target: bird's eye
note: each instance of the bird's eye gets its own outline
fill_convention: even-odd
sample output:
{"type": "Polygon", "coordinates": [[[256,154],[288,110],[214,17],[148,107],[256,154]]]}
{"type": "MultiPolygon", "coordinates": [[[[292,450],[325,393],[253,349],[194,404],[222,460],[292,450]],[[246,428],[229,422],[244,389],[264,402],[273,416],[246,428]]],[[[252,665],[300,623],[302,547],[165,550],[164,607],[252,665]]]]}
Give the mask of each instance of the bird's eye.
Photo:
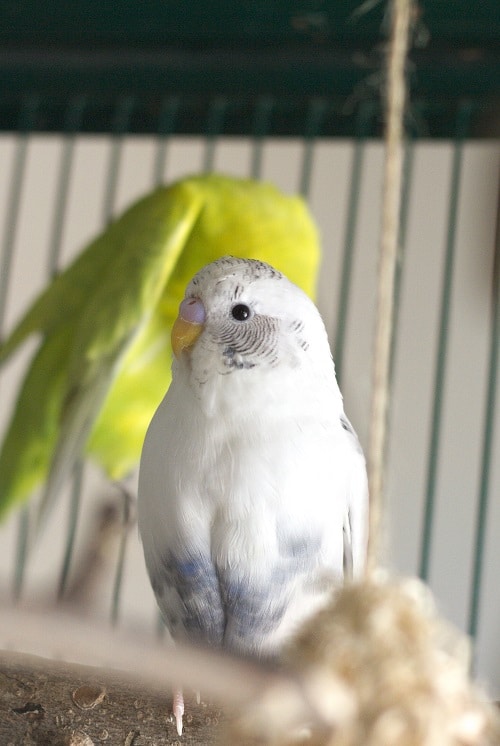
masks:
{"type": "Polygon", "coordinates": [[[236,304],[231,311],[233,318],[238,321],[245,321],[250,317],[251,313],[250,309],[247,305],[243,304],[236,304]]]}

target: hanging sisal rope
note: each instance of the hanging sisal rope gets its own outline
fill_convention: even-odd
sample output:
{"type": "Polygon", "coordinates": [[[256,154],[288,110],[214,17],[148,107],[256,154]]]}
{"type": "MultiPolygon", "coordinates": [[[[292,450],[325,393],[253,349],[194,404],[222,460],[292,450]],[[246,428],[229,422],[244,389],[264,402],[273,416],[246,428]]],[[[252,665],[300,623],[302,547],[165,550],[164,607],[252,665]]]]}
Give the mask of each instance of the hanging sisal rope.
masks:
{"type": "Polygon", "coordinates": [[[412,0],[393,0],[390,7],[391,17],[391,29],[387,65],[386,114],[384,179],[377,298],[377,308],[372,377],[372,393],[368,458],[368,477],[370,500],[369,536],[367,567],[367,575],[371,575],[379,562],[382,542],[384,503],[384,477],[388,421],[391,347],[393,330],[395,272],[399,245],[400,210],[403,174],[404,140],[404,113],[406,97],[405,70],[412,5],[412,0]]]}

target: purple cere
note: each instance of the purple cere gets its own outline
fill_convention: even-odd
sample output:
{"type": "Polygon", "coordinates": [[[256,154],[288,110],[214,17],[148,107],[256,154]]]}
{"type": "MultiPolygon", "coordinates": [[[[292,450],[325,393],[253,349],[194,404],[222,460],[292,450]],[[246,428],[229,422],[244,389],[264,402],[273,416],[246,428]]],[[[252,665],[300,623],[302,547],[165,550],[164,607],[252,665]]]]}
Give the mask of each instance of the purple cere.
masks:
{"type": "Polygon", "coordinates": [[[204,324],[206,317],[205,310],[202,302],[197,298],[186,298],[180,303],[179,314],[184,321],[195,324],[204,324]]]}

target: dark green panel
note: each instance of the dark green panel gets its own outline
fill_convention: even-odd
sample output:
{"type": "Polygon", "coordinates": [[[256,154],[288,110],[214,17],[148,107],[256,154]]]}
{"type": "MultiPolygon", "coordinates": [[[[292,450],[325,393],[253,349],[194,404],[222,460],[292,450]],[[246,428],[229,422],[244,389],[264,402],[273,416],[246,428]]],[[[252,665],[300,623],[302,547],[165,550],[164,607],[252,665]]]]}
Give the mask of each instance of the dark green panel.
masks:
{"type": "MultiPolygon", "coordinates": [[[[143,0],[114,2],[103,0],[3,0],[0,4],[0,39],[35,40],[47,43],[58,42],[84,43],[93,42],[137,44],[167,43],[282,43],[297,40],[327,43],[335,39],[354,40],[369,39],[380,35],[385,3],[367,3],[338,0],[143,0]]],[[[417,4],[417,17],[434,38],[469,40],[498,39],[500,20],[499,4],[494,0],[430,0],[417,4]]]]}
{"type": "MultiPolygon", "coordinates": [[[[221,131],[227,134],[252,134],[261,99],[271,97],[274,106],[268,133],[288,135],[304,135],[310,103],[319,98],[325,111],[321,126],[321,135],[352,134],[358,105],[371,101],[377,107],[383,87],[381,70],[387,25],[386,3],[358,3],[339,0],[213,0],[143,0],[139,2],[102,2],[75,0],[40,3],[33,0],[0,0],[0,129],[18,129],[26,100],[39,99],[34,129],[54,131],[68,129],[68,109],[76,92],[86,98],[81,127],[84,131],[112,131],[114,112],[123,96],[133,96],[134,104],[129,123],[130,132],[157,132],[162,130],[161,115],[166,99],[178,96],[180,105],[173,132],[205,132],[214,99],[225,99],[221,131]]],[[[471,2],[446,0],[430,1],[416,6],[414,40],[408,74],[412,105],[407,121],[415,136],[452,136],[456,113],[464,98],[472,101],[471,135],[496,134],[500,88],[500,2],[491,0],[471,2]]],[[[381,122],[375,114],[369,134],[379,135],[381,122]]]]}
{"type": "Polygon", "coordinates": [[[97,0],[64,0],[42,3],[35,0],[17,0],[17,2],[3,2],[1,38],[17,38],[26,42],[32,40],[56,41],[142,44],[146,45],[168,43],[187,44],[239,44],[251,42],[273,44],[321,37],[323,41],[333,38],[369,36],[377,34],[382,14],[382,5],[354,24],[347,21],[357,4],[340,0],[333,2],[322,2],[318,0],[219,0],[144,0],[140,2],[101,2],[97,0]]]}

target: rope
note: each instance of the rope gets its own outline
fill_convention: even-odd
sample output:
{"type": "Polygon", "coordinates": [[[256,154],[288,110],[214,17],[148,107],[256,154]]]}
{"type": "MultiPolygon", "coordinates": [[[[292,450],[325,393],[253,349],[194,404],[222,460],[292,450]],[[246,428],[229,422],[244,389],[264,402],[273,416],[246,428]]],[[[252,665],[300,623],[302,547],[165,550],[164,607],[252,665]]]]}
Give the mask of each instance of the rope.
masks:
{"type": "Polygon", "coordinates": [[[403,174],[404,140],[404,111],[406,96],[405,67],[408,44],[412,0],[391,0],[391,30],[387,61],[386,118],[383,205],[381,227],[377,298],[377,308],[372,377],[372,392],[368,458],[368,477],[370,505],[367,575],[371,574],[377,565],[381,553],[384,506],[384,478],[388,421],[391,349],[393,330],[395,273],[399,243],[399,224],[403,174]]]}

